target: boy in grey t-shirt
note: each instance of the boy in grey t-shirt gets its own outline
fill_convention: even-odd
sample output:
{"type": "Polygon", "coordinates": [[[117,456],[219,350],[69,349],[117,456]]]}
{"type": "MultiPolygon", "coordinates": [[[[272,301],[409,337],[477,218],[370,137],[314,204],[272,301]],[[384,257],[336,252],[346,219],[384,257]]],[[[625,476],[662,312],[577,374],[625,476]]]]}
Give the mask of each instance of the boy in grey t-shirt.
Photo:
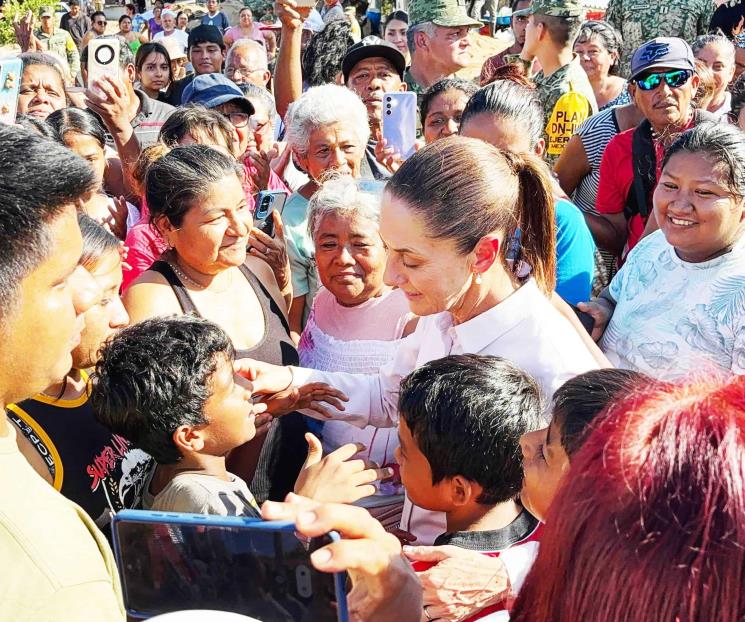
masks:
{"type": "Polygon", "coordinates": [[[252,439],[256,435],[255,417],[267,407],[253,402],[250,383],[233,372],[234,349],[228,337],[216,324],[191,316],[153,318],[127,328],[112,339],[103,349],[91,397],[96,416],[100,422],[130,440],[155,458],[159,465],[144,491],[143,506],[154,510],[259,517],[259,509],[245,481],[227,471],[225,457],[229,451],[252,439]]]}
{"type": "MultiPolygon", "coordinates": [[[[151,318],[122,330],[105,345],[97,365],[90,400],[99,422],[152,456],[159,463],[143,494],[143,506],[152,510],[254,517],[259,517],[259,507],[244,480],[227,471],[225,458],[231,450],[244,444],[256,436],[255,417],[266,410],[266,405],[253,400],[251,383],[234,372],[234,351],[229,337],[214,323],[190,315],[151,318]]],[[[307,433],[309,445],[308,459],[296,482],[295,493],[326,502],[350,503],[376,492],[375,480],[392,476],[392,469],[376,467],[353,457],[364,449],[364,445],[346,444],[323,458],[319,440],[307,433]]],[[[303,400],[334,401],[339,408],[342,404],[334,397],[342,394],[317,382],[309,386],[304,398],[302,388],[286,409],[295,411],[303,400]]]]}

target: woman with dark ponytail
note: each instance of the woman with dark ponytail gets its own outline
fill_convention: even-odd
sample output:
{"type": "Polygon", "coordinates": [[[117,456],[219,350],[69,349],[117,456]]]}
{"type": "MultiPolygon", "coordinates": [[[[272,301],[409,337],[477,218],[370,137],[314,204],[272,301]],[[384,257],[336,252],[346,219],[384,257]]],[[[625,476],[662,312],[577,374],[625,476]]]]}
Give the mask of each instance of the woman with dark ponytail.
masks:
{"type": "MultiPolygon", "coordinates": [[[[531,90],[517,83],[502,80],[491,84],[477,91],[468,102],[461,118],[460,135],[477,138],[509,152],[542,156],[545,150],[543,135],[544,117],[541,104],[531,90]]],[[[583,300],[592,289],[592,283],[595,270],[595,245],[581,211],[569,200],[558,184],[549,178],[546,187],[550,193],[556,227],[555,241],[556,253],[556,293],[567,302],[575,305],[583,300]]],[[[521,217],[526,219],[542,217],[534,213],[543,203],[532,201],[533,208],[521,217]]]]}
{"type": "MultiPolygon", "coordinates": [[[[568,378],[598,366],[577,332],[550,302],[555,276],[553,200],[547,168],[534,156],[506,154],[482,141],[451,136],[427,146],[406,161],[388,183],[383,197],[379,232],[388,249],[385,282],[403,291],[412,312],[421,317],[415,332],[403,340],[393,360],[374,375],[330,373],[298,368],[283,368],[244,360],[244,371],[254,374],[257,391],[277,391],[319,380],[335,387],[350,397],[342,412],[330,406],[328,416],[360,426],[393,427],[398,422],[397,399],[401,379],[423,363],[451,354],[476,353],[507,358],[535,377],[547,398],[568,378]]],[[[407,501],[402,528],[416,535],[418,544],[429,544],[445,530],[444,515],[420,510],[407,501]]]]}

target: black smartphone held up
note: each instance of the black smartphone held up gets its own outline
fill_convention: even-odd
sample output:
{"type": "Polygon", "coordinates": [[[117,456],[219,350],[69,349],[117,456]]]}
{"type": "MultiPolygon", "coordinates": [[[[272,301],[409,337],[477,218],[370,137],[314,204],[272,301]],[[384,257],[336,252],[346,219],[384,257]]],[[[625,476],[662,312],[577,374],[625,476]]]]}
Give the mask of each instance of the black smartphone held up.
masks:
{"type": "Polygon", "coordinates": [[[112,526],[115,553],[123,587],[125,606],[130,618],[143,619],[166,613],[187,610],[217,610],[238,613],[263,621],[292,622],[348,622],[345,587],[346,573],[326,574],[313,569],[309,554],[318,547],[340,538],[334,531],[309,543],[298,538],[293,523],[244,518],[134,510],[125,510],[114,516],[112,526]]]}
{"type": "Polygon", "coordinates": [[[254,226],[270,236],[274,237],[274,222],[272,214],[275,210],[281,215],[285,205],[288,196],[286,192],[282,191],[265,190],[258,193],[256,200],[256,206],[254,214],[254,226]]]}

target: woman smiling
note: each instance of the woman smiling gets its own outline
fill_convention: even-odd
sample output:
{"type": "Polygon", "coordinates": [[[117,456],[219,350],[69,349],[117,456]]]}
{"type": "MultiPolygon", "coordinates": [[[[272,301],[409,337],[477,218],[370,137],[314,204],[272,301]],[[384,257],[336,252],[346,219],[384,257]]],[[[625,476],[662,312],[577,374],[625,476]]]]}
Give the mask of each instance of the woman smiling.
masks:
{"type": "Polygon", "coordinates": [[[709,369],[739,373],[745,372],[745,334],[741,328],[745,322],[745,300],[741,294],[745,285],[745,242],[742,237],[745,196],[745,144],[741,130],[722,124],[703,123],[683,134],[667,152],[660,180],[654,194],[654,213],[661,229],[642,240],[630,255],[627,262],[600,297],[581,307],[596,318],[594,336],[598,338],[607,324],[600,346],[612,363],[619,367],[639,370],[657,378],[676,379],[690,372],[709,369]]]}
{"type": "MultiPolygon", "coordinates": [[[[383,281],[387,253],[379,233],[380,200],[374,195],[358,191],[355,180],[347,177],[327,181],[309,202],[309,232],[314,242],[317,268],[322,287],[316,297],[298,348],[302,365],[324,371],[341,371],[355,373],[373,373],[392,359],[404,335],[412,331],[416,323],[411,317],[403,290],[390,288],[383,281]]],[[[366,456],[380,465],[388,464],[398,443],[395,428],[379,429],[370,426],[360,429],[341,421],[324,422],[322,438],[325,450],[330,452],[348,442],[362,442],[366,448],[366,456]]]]}

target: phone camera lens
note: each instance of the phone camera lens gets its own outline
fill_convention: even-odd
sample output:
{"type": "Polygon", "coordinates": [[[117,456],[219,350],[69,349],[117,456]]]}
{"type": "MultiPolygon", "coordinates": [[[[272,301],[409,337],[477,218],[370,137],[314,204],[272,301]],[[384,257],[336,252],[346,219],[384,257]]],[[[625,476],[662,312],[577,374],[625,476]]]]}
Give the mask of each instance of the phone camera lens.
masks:
{"type": "Polygon", "coordinates": [[[387,116],[388,115],[391,115],[392,114],[390,110],[386,111],[387,116]]]}

